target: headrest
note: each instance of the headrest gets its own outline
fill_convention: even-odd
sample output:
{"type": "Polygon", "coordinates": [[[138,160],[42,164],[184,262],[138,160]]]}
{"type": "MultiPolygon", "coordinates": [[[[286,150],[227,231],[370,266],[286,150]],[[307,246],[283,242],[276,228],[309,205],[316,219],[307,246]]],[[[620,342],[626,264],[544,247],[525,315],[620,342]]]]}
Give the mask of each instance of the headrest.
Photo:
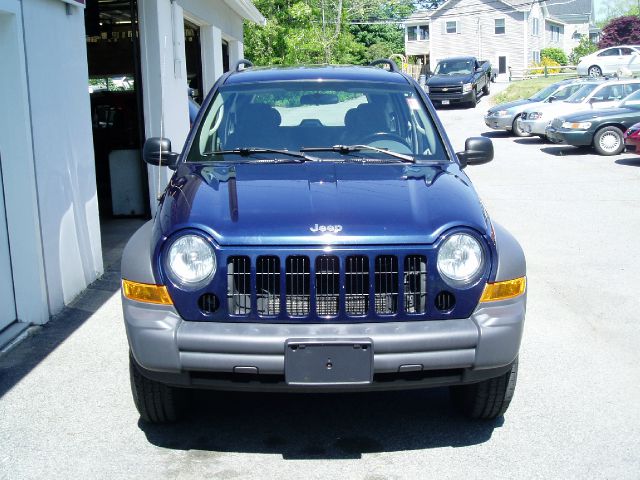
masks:
{"type": "Polygon", "coordinates": [[[268,105],[260,103],[256,103],[247,105],[238,111],[238,119],[240,128],[254,128],[258,127],[265,128],[274,128],[279,126],[281,122],[281,115],[276,109],[268,105]]]}

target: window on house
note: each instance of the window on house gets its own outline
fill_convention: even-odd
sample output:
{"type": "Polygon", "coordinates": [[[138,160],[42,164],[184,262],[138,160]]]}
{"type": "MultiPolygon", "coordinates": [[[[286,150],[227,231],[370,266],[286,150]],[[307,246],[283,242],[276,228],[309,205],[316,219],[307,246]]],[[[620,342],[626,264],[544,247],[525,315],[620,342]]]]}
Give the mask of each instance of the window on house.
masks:
{"type": "Polygon", "coordinates": [[[539,36],[539,19],[536,17],[532,19],[532,35],[537,36],[539,36]]]}
{"type": "Polygon", "coordinates": [[[505,20],[506,19],[503,18],[499,19],[495,19],[495,28],[494,30],[496,35],[499,34],[505,34],[505,20]]]}
{"type": "Polygon", "coordinates": [[[551,41],[554,42],[559,42],[560,36],[560,26],[552,25],[550,27],[551,37],[551,41]]]}
{"type": "Polygon", "coordinates": [[[455,21],[446,21],[446,33],[449,34],[453,34],[457,33],[458,30],[457,21],[453,20],[455,21]]]}
{"type": "Polygon", "coordinates": [[[533,51],[532,54],[533,58],[533,62],[538,63],[540,63],[540,52],[538,51],[533,51]]]}
{"type": "Polygon", "coordinates": [[[410,26],[408,27],[407,28],[407,40],[409,41],[413,41],[417,40],[417,26],[410,26]]]}
{"type": "Polygon", "coordinates": [[[428,40],[429,38],[429,26],[427,25],[422,25],[418,27],[418,40],[428,40]]]}

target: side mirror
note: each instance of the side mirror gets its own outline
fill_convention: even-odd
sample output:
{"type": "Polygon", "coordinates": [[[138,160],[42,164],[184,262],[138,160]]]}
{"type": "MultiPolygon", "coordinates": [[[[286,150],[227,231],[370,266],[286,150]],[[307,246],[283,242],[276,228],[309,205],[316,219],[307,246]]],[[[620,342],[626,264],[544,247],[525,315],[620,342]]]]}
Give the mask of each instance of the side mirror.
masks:
{"type": "Polygon", "coordinates": [[[551,103],[557,99],[556,97],[552,95],[553,96],[548,97],[548,102],[551,103]]]}
{"type": "Polygon", "coordinates": [[[157,137],[151,137],[145,141],[143,148],[143,158],[146,163],[157,166],[166,166],[175,171],[178,162],[179,154],[171,151],[171,142],[169,139],[157,137]]]}
{"type": "Polygon", "coordinates": [[[483,137],[470,137],[465,142],[465,150],[456,154],[459,160],[461,168],[464,168],[468,165],[478,165],[490,162],[494,156],[494,150],[492,142],[490,139],[483,137]]]}

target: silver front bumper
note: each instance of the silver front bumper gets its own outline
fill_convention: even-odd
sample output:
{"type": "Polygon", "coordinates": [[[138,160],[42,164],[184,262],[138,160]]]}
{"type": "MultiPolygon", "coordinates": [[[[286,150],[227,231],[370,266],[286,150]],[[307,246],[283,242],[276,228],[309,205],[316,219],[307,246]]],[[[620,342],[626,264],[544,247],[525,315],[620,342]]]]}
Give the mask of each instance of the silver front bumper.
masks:
{"type": "Polygon", "coordinates": [[[405,372],[409,366],[412,371],[425,371],[451,369],[492,369],[510,364],[517,356],[523,331],[526,303],[526,294],[515,299],[494,303],[480,304],[470,318],[434,321],[344,324],[279,324],[196,322],[183,321],[173,307],[158,306],[122,299],[127,335],[133,356],[140,367],[147,371],[180,374],[187,372],[213,372],[229,374],[249,372],[270,375],[284,375],[285,343],[289,338],[340,340],[359,338],[372,339],[374,354],[374,374],[405,372]]]}

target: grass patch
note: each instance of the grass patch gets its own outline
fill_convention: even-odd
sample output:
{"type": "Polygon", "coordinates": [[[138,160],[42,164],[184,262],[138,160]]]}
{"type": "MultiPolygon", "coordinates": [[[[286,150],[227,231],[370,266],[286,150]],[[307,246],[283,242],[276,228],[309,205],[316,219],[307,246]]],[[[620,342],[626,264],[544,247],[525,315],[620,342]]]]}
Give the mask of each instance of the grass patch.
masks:
{"type": "Polygon", "coordinates": [[[569,78],[575,77],[575,75],[558,75],[556,76],[532,78],[523,80],[512,81],[508,87],[494,97],[492,103],[495,105],[520,99],[529,97],[545,87],[555,82],[569,78]]]}

